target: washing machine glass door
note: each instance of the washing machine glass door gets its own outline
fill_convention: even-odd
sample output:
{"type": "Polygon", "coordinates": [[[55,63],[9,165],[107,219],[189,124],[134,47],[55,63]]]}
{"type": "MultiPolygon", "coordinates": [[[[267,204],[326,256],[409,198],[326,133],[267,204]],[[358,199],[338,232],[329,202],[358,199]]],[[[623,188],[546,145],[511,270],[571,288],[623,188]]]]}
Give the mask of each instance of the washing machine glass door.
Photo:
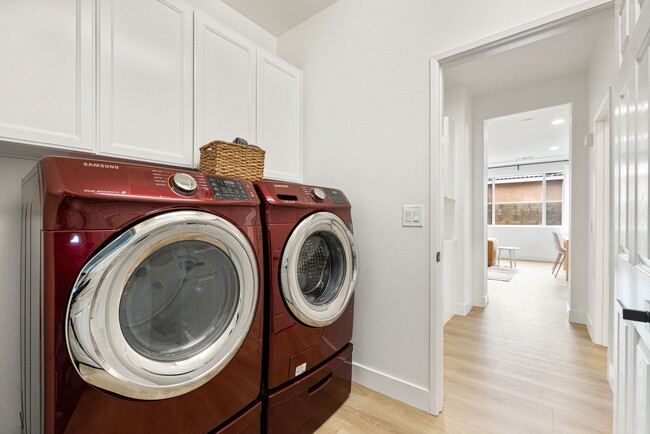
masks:
{"type": "Polygon", "coordinates": [[[319,212],[309,216],[299,223],[290,236],[285,246],[281,261],[280,274],[282,291],[288,306],[294,315],[304,324],[316,327],[323,327],[335,321],[345,310],[356,286],[358,270],[358,257],[353,235],[338,216],[327,212],[319,212]]]}
{"type": "Polygon", "coordinates": [[[194,211],[179,211],[159,215],[136,225],[109,244],[84,267],[77,280],[69,303],[67,337],[70,353],[81,376],[91,384],[118,394],[140,399],[160,399],[179,395],[194,389],[215,376],[231,359],[248,333],[256,310],[258,295],[258,273],[254,251],[245,236],[229,222],[212,214],[194,211]]]}

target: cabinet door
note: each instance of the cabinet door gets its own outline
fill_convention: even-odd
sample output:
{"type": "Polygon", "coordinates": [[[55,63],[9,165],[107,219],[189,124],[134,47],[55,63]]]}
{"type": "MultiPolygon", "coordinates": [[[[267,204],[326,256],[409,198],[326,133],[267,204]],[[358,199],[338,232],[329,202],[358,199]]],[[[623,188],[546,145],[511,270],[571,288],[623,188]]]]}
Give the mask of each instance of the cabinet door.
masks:
{"type": "Polygon", "coordinates": [[[210,141],[217,140],[231,141],[237,137],[245,138],[250,143],[256,143],[256,83],[255,79],[256,65],[256,45],[235,33],[200,11],[195,11],[195,106],[194,163],[198,166],[200,157],[199,148],[210,141]]]}
{"type": "Polygon", "coordinates": [[[266,150],[265,169],[265,177],[273,179],[302,182],[302,72],[296,68],[271,54],[258,49],[257,85],[257,143],[266,150]]]}
{"type": "Polygon", "coordinates": [[[59,0],[55,2],[47,0],[1,0],[0,5],[0,105],[0,140],[84,150],[94,150],[94,68],[93,48],[94,42],[94,2],[75,0],[59,0]]]}
{"type": "Polygon", "coordinates": [[[192,154],[192,72],[193,6],[180,0],[104,0],[100,2],[99,25],[99,45],[100,49],[99,86],[100,109],[99,122],[100,136],[99,151],[103,154],[149,161],[187,165],[191,164],[192,154]]]}

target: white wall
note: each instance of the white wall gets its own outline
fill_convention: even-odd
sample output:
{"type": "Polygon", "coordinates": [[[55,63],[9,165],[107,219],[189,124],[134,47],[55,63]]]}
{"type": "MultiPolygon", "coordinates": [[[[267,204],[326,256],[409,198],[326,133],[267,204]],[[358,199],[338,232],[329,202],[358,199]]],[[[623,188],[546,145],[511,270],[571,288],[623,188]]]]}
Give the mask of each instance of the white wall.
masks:
{"type": "Polygon", "coordinates": [[[613,18],[603,23],[594,47],[594,50],[587,73],[588,84],[589,112],[589,131],[593,133],[593,121],[601,104],[606,96],[609,88],[613,83],[616,71],[616,67],[615,62],[617,58],[615,44],[615,36],[614,21],[613,18]]]}
{"type": "Polygon", "coordinates": [[[361,278],[356,295],[354,341],[354,376],[356,381],[420,408],[429,409],[430,335],[429,228],[401,228],[401,208],[403,204],[422,204],[429,209],[429,177],[429,58],[434,55],[578,4],[582,0],[493,0],[486,2],[471,0],[440,1],[422,0],[340,0],[330,7],[278,38],[278,54],[304,71],[304,181],[340,187],[352,201],[356,235],[361,256],[361,278]]]}
{"type": "Polygon", "coordinates": [[[253,22],[224,3],[220,0],[187,0],[187,1],[224,24],[265,49],[275,54],[277,49],[277,38],[253,22]]]}
{"type": "MultiPolygon", "coordinates": [[[[561,241],[564,234],[563,227],[533,226],[488,226],[488,237],[495,238],[498,240],[498,246],[512,246],[521,248],[516,253],[516,258],[526,260],[554,262],[557,256],[557,251],[553,239],[553,232],[557,232],[561,241]]],[[[508,265],[508,252],[503,252],[501,266],[508,265]]],[[[552,267],[549,264],[549,273],[552,267]]]]}
{"type": "MultiPolygon", "coordinates": [[[[487,119],[563,104],[572,104],[572,142],[570,160],[570,176],[573,182],[568,182],[570,213],[564,213],[570,223],[570,232],[571,248],[569,261],[570,267],[569,319],[573,322],[585,324],[587,305],[587,250],[588,234],[586,222],[588,221],[588,150],[582,145],[588,129],[588,105],[587,77],[586,73],[561,78],[477,98],[474,105],[475,133],[475,168],[484,160],[483,122],[487,119]]],[[[474,179],[475,192],[484,191],[484,180],[474,179]]],[[[484,233],[485,229],[480,223],[476,223],[475,233],[484,233]]]]}
{"type": "Polygon", "coordinates": [[[20,413],[20,383],[21,379],[20,368],[20,244],[21,224],[21,180],[34,165],[35,161],[3,157],[0,157],[0,172],[2,176],[2,187],[0,191],[0,279],[0,343],[0,412],[0,433],[17,434],[21,432],[20,413]]]}

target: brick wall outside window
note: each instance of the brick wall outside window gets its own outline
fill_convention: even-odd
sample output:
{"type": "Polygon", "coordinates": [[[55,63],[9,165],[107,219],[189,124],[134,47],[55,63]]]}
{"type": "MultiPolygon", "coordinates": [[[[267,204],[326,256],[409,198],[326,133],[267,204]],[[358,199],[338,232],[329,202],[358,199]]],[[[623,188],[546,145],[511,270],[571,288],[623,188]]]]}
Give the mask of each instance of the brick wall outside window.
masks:
{"type": "MultiPolygon", "coordinates": [[[[488,184],[487,188],[488,204],[488,224],[492,224],[492,215],[494,211],[494,224],[499,225],[542,225],[544,208],[543,195],[543,175],[526,178],[521,181],[500,182],[497,177],[494,189],[494,207],[492,207],[492,179],[488,184]]],[[[562,225],[562,201],[563,179],[546,179],[546,225],[562,225]]]]}

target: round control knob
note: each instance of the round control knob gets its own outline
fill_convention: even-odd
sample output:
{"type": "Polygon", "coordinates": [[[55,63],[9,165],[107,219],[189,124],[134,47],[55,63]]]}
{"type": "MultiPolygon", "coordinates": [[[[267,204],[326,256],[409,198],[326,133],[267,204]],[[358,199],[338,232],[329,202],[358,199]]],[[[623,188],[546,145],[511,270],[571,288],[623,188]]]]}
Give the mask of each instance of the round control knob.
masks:
{"type": "Polygon", "coordinates": [[[312,197],[317,200],[320,201],[324,201],[326,197],[326,195],[324,191],[320,188],[312,188],[310,191],[312,197]]]}
{"type": "Polygon", "coordinates": [[[183,194],[191,194],[197,191],[197,183],[195,179],[191,176],[187,174],[183,173],[177,173],[172,176],[171,181],[172,186],[176,189],[183,194]]]}

